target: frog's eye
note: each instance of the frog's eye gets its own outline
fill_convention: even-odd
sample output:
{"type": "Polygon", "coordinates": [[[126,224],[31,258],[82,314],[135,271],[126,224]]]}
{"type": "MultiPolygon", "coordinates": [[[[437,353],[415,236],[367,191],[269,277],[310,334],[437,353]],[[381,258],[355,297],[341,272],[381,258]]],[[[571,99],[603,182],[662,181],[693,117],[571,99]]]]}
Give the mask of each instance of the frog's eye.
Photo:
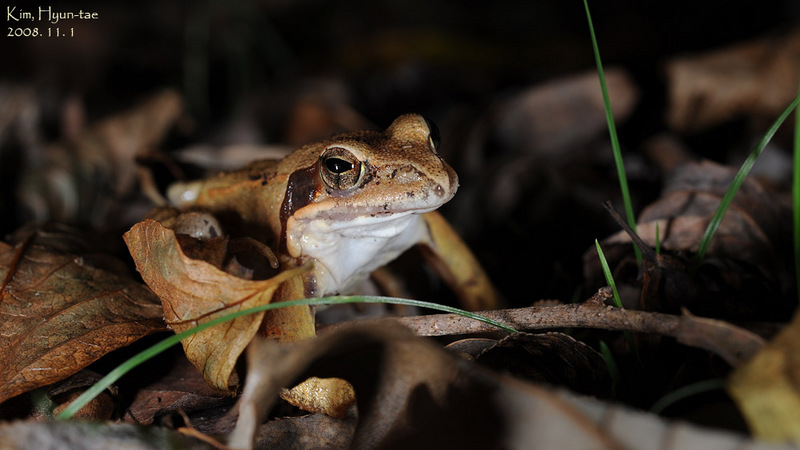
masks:
{"type": "Polygon", "coordinates": [[[321,177],[325,184],[332,189],[341,190],[349,189],[357,184],[360,179],[363,172],[363,164],[352,153],[345,149],[340,147],[332,147],[327,149],[320,155],[319,166],[321,177]]]}
{"type": "Polygon", "coordinates": [[[429,136],[428,138],[430,147],[434,152],[438,153],[438,151],[441,141],[440,133],[438,128],[432,120],[423,117],[429,131],[429,136]]]}

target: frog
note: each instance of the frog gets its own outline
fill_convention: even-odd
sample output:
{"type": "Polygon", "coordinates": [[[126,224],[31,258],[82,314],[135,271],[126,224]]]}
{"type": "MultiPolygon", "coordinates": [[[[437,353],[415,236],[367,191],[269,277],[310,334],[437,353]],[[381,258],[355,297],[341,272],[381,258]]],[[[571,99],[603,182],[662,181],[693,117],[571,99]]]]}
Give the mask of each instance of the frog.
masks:
{"type": "MultiPolygon", "coordinates": [[[[497,308],[498,302],[496,290],[473,254],[454,229],[437,210],[455,196],[459,186],[458,175],[441,156],[439,132],[433,123],[417,113],[398,116],[385,130],[370,130],[341,133],[327,139],[301,146],[280,160],[258,160],[240,169],[193,181],[175,183],[167,190],[167,198],[178,210],[207,212],[241,230],[258,241],[265,243],[274,255],[273,264],[276,270],[283,271],[305,266],[310,267],[303,275],[283,283],[274,295],[272,302],[351,293],[375,271],[414,246],[419,246],[428,263],[454,291],[465,309],[480,310],[497,308]]],[[[292,341],[315,335],[314,311],[305,305],[269,311],[262,326],[262,334],[279,341],[292,341]]]]}

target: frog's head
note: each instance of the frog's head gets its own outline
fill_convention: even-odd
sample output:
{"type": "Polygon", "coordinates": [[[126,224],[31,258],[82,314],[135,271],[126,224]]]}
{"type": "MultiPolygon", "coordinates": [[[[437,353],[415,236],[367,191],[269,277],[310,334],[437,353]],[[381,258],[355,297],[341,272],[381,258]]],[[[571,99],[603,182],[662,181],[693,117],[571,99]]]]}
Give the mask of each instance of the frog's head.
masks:
{"type": "Polygon", "coordinates": [[[286,191],[280,213],[282,222],[292,219],[299,221],[319,220],[341,224],[353,220],[379,219],[400,214],[427,212],[438,208],[453,197],[458,187],[457,173],[437,154],[438,132],[433,124],[419,115],[409,114],[398,117],[385,131],[364,131],[342,134],[325,141],[305,146],[281,161],[278,171],[288,174],[286,191]]]}
{"type": "Polygon", "coordinates": [[[280,210],[282,236],[288,256],[309,255],[324,263],[326,254],[344,254],[337,240],[346,241],[354,249],[369,247],[369,253],[379,251],[366,243],[376,240],[399,239],[418,239],[418,236],[404,236],[409,233],[407,217],[435,210],[453,197],[458,187],[458,178],[453,169],[437,154],[438,132],[433,124],[419,115],[409,114],[398,117],[385,131],[365,131],[342,134],[325,141],[305,146],[280,162],[278,172],[287,176],[286,192],[280,210]]]}

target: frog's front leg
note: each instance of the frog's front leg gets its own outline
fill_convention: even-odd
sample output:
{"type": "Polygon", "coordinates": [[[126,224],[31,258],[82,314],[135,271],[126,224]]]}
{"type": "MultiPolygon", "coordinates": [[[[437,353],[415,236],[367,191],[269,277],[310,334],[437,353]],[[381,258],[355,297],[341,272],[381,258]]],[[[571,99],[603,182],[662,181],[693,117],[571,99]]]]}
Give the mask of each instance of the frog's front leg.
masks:
{"type": "Polygon", "coordinates": [[[494,287],[474,255],[456,232],[444,218],[436,211],[426,213],[422,216],[428,228],[428,238],[420,243],[427,261],[458,296],[463,307],[468,310],[485,310],[498,308],[498,296],[494,287]]]}
{"type": "MultiPolygon", "coordinates": [[[[275,309],[270,311],[265,316],[260,331],[262,335],[279,342],[295,342],[316,336],[314,312],[312,307],[303,305],[275,309]]],[[[307,273],[301,276],[294,277],[284,282],[275,293],[272,300],[274,302],[302,299],[306,298],[305,286],[309,281],[307,277],[312,275],[307,273]]]]}

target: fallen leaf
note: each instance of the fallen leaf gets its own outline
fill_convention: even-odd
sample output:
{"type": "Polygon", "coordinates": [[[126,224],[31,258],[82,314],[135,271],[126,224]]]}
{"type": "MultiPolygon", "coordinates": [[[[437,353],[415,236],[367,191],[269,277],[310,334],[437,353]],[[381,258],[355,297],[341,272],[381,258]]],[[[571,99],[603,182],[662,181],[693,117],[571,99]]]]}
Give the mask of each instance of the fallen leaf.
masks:
{"type": "MultiPolygon", "coordinates": [[[[607,128],[602,92],[598,87],[597,73],[592,70],[540,84],[518,94],[500,106],[498,113],[498,134],[500,139],[519,151],[534,155],[537,161],[543,160],[563,162],[574,158],[575,152],[585,151],[586,144],[607,128]]],[[[640,97],[639,89],[628,72],[620,67],[606,68],[605,75],[615,120],[620,124],[631,114],[640,97]]]]}
{"type": "MultiPolygon", "coordinates": [[[[559,389],[553,390],[492,373],[472,363],[452,355],[403,328],[392,325],[368,326],[357,324],[312,341],[281,345],[258,338],[248,350],[248,379],[238,405],[239,420],[227,443],[234,448],[254,448],[254,436],[260,449],[264,442],[276,443],[274,448],[302,448],[297,442],[320,443],[321,437],[290,423],[298,419],[278,419],[260,426],[262,419],[277,399],[282,386],[311,375],[344,377],[352,382],[357,395],[358,423],[354,434],[343,436],[325,448],[506,448],[510,449],[617,448],[653,448],[784,449],[790,446],[775,447],[737,434],[706,429],[581,396],[559,389]],[[278,432],[284,440],[263,438],[267,432],[278,432]]],[[[342,433],[348,433],[352,413],[336,428],[342,433]]]]}
{"type": "Polygon", "coordinates": [[[152,424],[156,418],[181,411],[187,414],[191,414],[197,411],[203,411],[207,414],[209,410],[231,404],[233,399],[208,385],[197,370],[184,356],[181,350],[176,349],[175,353],[171,355],[170,368],[164,375],[153,381],[144,385],[137,383],[137,389],[124,413],[123,421],[144,425],[152,424]]]}
{"type": "MultiPolygon", "coordinates": [[[[790,450],[797,447],[789,444],[780,445],[751,438],[742,434],[703,427],[682,421],[672,421],[656,415],[605,402],[559,390],[557,396],[573,407],[587,420],[600,425],[612,435],[618,443],[619,448],[630,449],[649,449],[672,450],[699,449],[737,450],[743,449],[754,450],[790,450]]],[[[555,450],[566,446],[555,446],[555,450]]]]}
{"type": "MultiPolygon", "coordinates": [[[[52,415],[57,417],[67,406],[103,377],[99,374],[87,369],[81,371],[67,379],[50,386],[46,389],[47,394],[54,404],[52,415]]],[[[93,399],[73,415],[73,419],[99,421],[110,420],[118,416],[119,404],[118,391],[115,385],[110,387],[93,399]]]]}
{"type": "Polygon", "coordinates": [[[796,314],[791,323],[746,363],[737,369],[729,378],[727,388],[732,397],[738,405],[754,434],[758,437],[772,441],[791,441],[800,444],[800,374],[800,314],[796,314]]]}
{"type": "Polygon", "coordinates": [[[83,221],[101,227],[119,218],[114,213],[123,216],[130,203],[121,201],[123,196],[133,191],[137,176],[136,158],[152,153],[182,112],[182,100],[179,94],[172,90],[166,90],[155,94],[130,109],[109,117],[93,125],[71,140],[57,143],[49,146],[41,157],[30,161],[23,172],[19,186],[16,190],[20,204],[33,220],[42,221],[51,220],[67,222],[83,221]]]}
{"type": "MultiPolygon", "coordinates": [[[[780,259],[786,249],[779,244],[785,240],[783,227],[789,211],[754,179],[746,179],[723,218],[702,263],[695,267],[691,257],[697,251],[706,229],[736,173],[735,169],[709,161],[697,163],[689,163],[676,167],[666,183],[661,197],[646,207],[639,216],[636,233],[650,250],[646,256],[641,278],[633,282],[617,277],[617,284],[635,284],[637,292],[642,285],[642,294],[637,304],[649,310],[677,313],[683,308],[699,315],[722,318],[775,319],[780,320],[790,314],[797,302],[785,294],[778,280],[783,277],[780,259]],[[656,242],[660,244],[661,254],[655,255],[656,242]],[[765,306],[764,299],[769,299],[769,304],[765,306]]],[[[623,268],[633,266],[631,239],[628,232],[622,231],[601,241],[607,260],[616,273],[634,273],[623,268]]],[[[584,254],[584,277],[592,283],[605,283],[594,246],[584,254]]]]}
{"type": "MultiPolygon", "coordinates": [[[[4,402],[0,408],[0,422],[14,420],[50,421],[61,412],[76,398],[103,377],[88,369],[83,369],[75,374],[51,384],[19,395],[4,402]]],[[[79,420],[93,420],[97,421],[112,420],[118,416],[119,406],[119,398],[117,385],[110,386],[75,413],[73,417],[79,420]]]]}
{"type": "Polygon", "coordinates": [[[352,386],[343,380],[334,381],[315,377],[311,377],[298,385],[290,389],[281,390],[281,397],[289,403],[307,411],[319,412],[335,418],[344,418],[348,409],[354,401],[354,394],[352,386]]]}
{"type": "MultiPolygon", "coordinates": [[[[152,219],[147,219],[133,226],[123,237],[143,279],[162,301],[166,323],[177,333],[190,329],[202,323],[227,314],[269,303],[275,290],[285,281],[304,272],[307,268],[303,267],[283,272],[270,279],[253,281],[237,277],[223,271],[206,261],[191,258],[184,253],[173,230],[152,219]]],[[[183,348],[188,358],[202,373],[207,382],[217,389],[227,391],[233,388],[237,383],[232,377],[235,364],[239,356],[258,331],[265,313],[261,312],[237,318],[202,331],[182,341],[183,348]]]]}
{"type": "Polygon", "coordinates": [[[445,346],[444,349],[458,356],[466,359],[472,361],[476,360],[482,352],[496,345],[497,340],[486,338],[465,338],[451,343],[445,346]]]}
{"type": "Polygon", "coordinates": [[[281,345],[257,339],[248,351],[248,374],[247,383],[238,405],[239,421],[227,444],[236,448],[252,448],[258,425],[277,398],[282,387],[311,376],[340,377],[352,382],[356,392],[359,422],[351,448],[413,448],[418,445],[427,448],[530,448],[533,442],[543,447],[559,445],[563,448],[614,448],[614,442],[600,427],[574,415],[572,409],[546,390],[508,378],[498,377],[446,352],[402,327],[394,326],[354,326],[315,340],[281,345]]]}
{"type": "Polygon", "coordinates": [[[555,332],[537,334],[525,333],[513,333],[500,340],[493,346],[484,350],[476,359],[478,363],[497,372],[507,373],[529,381],[566,387],[573,391],[588,395],[607,396],[611,394],[612,384],[605,361],[600,353],[582,342],[566,334],[555,332]]]}
{"type": "Polygon", "coordinates": [[[164,329],[158,298],[143,285],[124,275],[125,267],[119,262],[92,253],[84,237],[75,230],[60,225],[49,225],[39,228],[27,228],[16,233],[8,243],[0,243],[0,277],[3,281],[0,296],[0,354],[4,355],[0,371],[0,402],[32,389],[50,384],[70,376],[112,350],[126,346],[146,335],[164,329]]]}
{"type": "Polygon", "coordinates": [[[215,447],[172,430],[154,426],[146,427],[129,424],[108,424],[78,421],[56,421],[47,423],[17,422],[0,424],[0,440],[4,449],[62,449],[66,448],[92,450],[110,449],[147,450],[155,448],[177,448],[191,450],[207,450],[215,447]]]}
{"type": "MultiPolygon", "coordinates": [[[[665,184],[661,197],[643,210],[638,221],[644,223],[656,220],[684,216],[693,216],[708,217],[713,213],[736,175],[737,169],[710,161],[686,163],[678,167],[671,174],[665,184]]],[[[746,179],[733,199],[729,214],[741,214],[748,217],[735,220],[743,230],[728,229],[736,224],[727,225],[723,221],[719,235],[740,234],[733,239],[746,238],[757,242],[748,243],[748,246],[763,245],[760,241],[771,242],[779,241],[783,218],[785,214],[784,209],[772,193],[767,192],[757,180],[751,177],[746,179]]],[[[764,253],[771,250],[747,250],[752,254],[746,258],[763,265],[764,253]]],[[[717,251],[728,252],[722,254],[736,254],[744,250],[742,245],[734,245],[737,250],[722,247],[717,251]]],[[[690,247],[676,247],[682,250],[694,250],[690,247]]],[[[662,239],[665,245],[670,245],[667,241],[662,239]]],[[[710,254],[714,254],[710,248],[710,254]]]]}
{"type": "MultiPolygon", "coordinates": [[[[576,180],[571,177],[584,177],[573,172],[575,168],[597,159],[599,153],[592,143],[602,136],[607,141],[607,127],[602,94],[595,71],[585,71],[536,85],[516,94],[494,107],[477,123],[466,125],[469,132],[464,138],[461,131],[451,138],[464,139],[460,152],[450,158],[463,161],[458,173],[462,178],[476,180],[472,185],[462,188],[455,200],[474,212],[463,211],[471,220],[459,221],[460,230],[485,220],[500,223],[511,219],[516,210],[530,211],[532,201],[538,213],[547,216],[540,204],[542,196],[553,195],[564,189],[560,183],[575,187],[576,180]],[[551,181],[556,185],[543,189],[543,183],[548,184],[553,176],[564,179],[551,181]],[[475,203],[483,205],[479,215],[474,207],[475,203]]],[[[640,89],[627,71],[620,67],[610,67],[604,71],[616,124],[623,124],[634,110],[640,99],[640,89]]]]}
{"type": "Polygon", "coordinates": [[[782,36],[765,38],[713,51],[703,54],[677,57],[665,64],[669,93],[668,121],[672,127],[682,131],[694,131],[713,126],[740,114],[775,117],[796,94],[800,40],[800,32],[796,31],[782,36]]]}
{"type": "Polygon", "coordinates": [[[269,421],[258,429],[255,439],[255,448],[278,450],[303,450],[312,448],[323,449],[351,449],[351,443],[357,420],[354,414],[348,414],[345,420],[336,419],[324,414],[311,414],[298,417],[284,418],[269,421]]]}

